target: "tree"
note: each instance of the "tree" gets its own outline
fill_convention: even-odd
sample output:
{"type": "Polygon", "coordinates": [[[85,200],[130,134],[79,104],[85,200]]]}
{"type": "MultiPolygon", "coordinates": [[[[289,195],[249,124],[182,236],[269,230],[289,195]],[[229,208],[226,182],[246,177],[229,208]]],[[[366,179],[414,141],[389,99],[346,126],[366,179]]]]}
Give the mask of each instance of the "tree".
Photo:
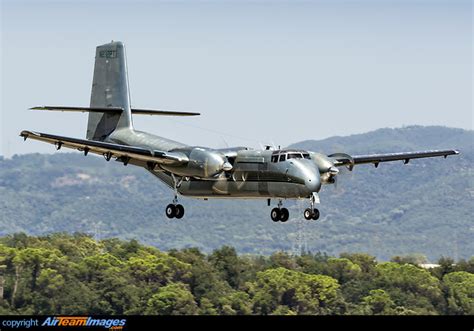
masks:
{"type": "Polygon", "coordinates": [[[298,268],[294,258],[291,257],[288,253],[280,251],[275,253],[270,256],[269,263],[269,267],[271,268],[275,268],[282,267],[287,269],[294,270],[298,268]]]}
{"type": "Polygon", "coordinates": [[[361,268],[356,264],[352,262],[346,258],[329,258],[327,262],[328,266],[327,265],[328,275],[329,275],[338,280],[340,284],[345,283],[352,279],[359,277],[361,274],[361,268]]]}
{"type": "Polygon", "coordinates": [[[343,253],[339,255],[341,258],[345,258],[349,260],[353,263],[358,265],[360,268],[363,275],[370,278],[374,276],[375,274],[375,268],[377,264],[376,258],[373,256],[367,254],[359,253],[343,253]]]}
{"type": "Polygon", "coordinates": [[[235,249],[235,248],[227,246],[223,246],[222,248],[215,250],[208,258],[212,266],[220,272],[221,278],[228,282],[229,285],[235,289],[239,288],[241,284],[241,275],[244,271],[244,269],[235,249]]]}
{"type": "Polygon", "coordinates": [[[328,276],[318,275],[310,275],[279,267],[281,268],[271,269],[258,273],[255,281],[249,285],[249,289],[253,302],[253,309],[255,313],[262,314],[271,314],[275,312],[279,306],[286,306],[293,311],[299,314],[327,314],[334,313],[335,305],[339,295],[338,291],[339,285],[336,280],[328,276]]]}
{"type": "Polygon", "coordinates": [[[444,276],[443,281],[446,288],[448,305],[448,313],[453,314],[474,315],[474,274],[462,271],[458,272],[453,272],[444,276]]]}
{"type": "Polygon", "coordinates": [[[192,315],[198,313],[198,308],[193,296],[185,284],[179,283],[175,283],[159,288],[157,293],[152,296],[148,301],[147,306],[148,306],[145,312],[147,314],[172,315],[192,315]]]}
{"type": "Polygon", "coordinates": [[[436,307],[442,303],[442,294],[439,280],[430,274],[428,271],[410,264],[400,264],[392,262],[379,263],[376,268],[378,275],[374,280],[375,284],[380,288],[388,292],[395,303],[399,306],[408,306],[414,310],[422,314],[432,314],[436,313],[436,307]]]}
{"type": "Polygon", "coordinates": [[[382,315],[389,314],[393,314],[393,309],[394,303],[391,299],[388,293],[381,289],[371,290],[369,296],[363,298],[364,304],[368,306],[372,313],[372,314],[377,315],[384,314],[382,315]]]}
{"type": "Polygon", "coordinates": [[[425,264],[429,261],[425,255],[418,253],[413,253],[403,256],[398,256],[392,257],[391,262],[393,262],[401,264],[411,264],[416,265],[425,264]]]}
{"type": "Polygon", "coordinates": [[[210,302],[215,309],[220,313],[223,307],[223,298],[232,293],[232,289],[227,282],[220,278],[221,274],[206,260],[204,255],[197,248],[192,248],[179,251],[173,251],[171,254],[178,259],[190,265],[190,277],[185,283],[189,285],[190,289],[199,305],[204,298],[210,302]]]}

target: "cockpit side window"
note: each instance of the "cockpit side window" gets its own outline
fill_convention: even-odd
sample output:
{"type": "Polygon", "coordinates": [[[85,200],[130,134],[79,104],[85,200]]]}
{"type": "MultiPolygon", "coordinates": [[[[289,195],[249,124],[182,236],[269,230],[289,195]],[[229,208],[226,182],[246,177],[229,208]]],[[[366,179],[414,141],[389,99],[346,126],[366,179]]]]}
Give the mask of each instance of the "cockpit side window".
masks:
{"type": "Polygon", "coordinates": [[[307,159],[311,159],[310,155],[308,154],[310,153],[303,153],[303,158],[307,159]]]}
{"type": "Polygon", "coordinates": [[[279,160],[279,162],[282,162],[286,160],[286,154],[281,154],[279,160]]]}
{"type": "Polygon", "coordinates": [[[276,155],[272,155],[271,160],[271,162],[275,163],[278,162],[278,156],[279,156],[277,153],[276,155]]]}

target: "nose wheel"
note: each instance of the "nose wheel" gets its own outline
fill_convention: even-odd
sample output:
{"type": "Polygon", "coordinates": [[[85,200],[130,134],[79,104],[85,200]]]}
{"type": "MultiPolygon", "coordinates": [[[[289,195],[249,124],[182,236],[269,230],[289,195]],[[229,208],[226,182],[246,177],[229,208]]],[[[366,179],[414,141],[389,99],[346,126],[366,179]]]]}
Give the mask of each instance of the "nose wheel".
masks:
{"type": "Polygon", "coordinates": [[[307,220],[318,220],[320,216],[320,213],[318,209],[313,207],[317,200],[319,204],[319,197],[318,197],[314,194],[312,194],[310,198],[310,203],[311,207],[304,210],[304,218],[307,220]]]}
{"type": "Polygon", "coordinates": [[[304,212],[304,218],[307,220],[318,220],[320,215],[320,214],[319,210],[315,208],[314,209],[306,208],[304,212]]]}

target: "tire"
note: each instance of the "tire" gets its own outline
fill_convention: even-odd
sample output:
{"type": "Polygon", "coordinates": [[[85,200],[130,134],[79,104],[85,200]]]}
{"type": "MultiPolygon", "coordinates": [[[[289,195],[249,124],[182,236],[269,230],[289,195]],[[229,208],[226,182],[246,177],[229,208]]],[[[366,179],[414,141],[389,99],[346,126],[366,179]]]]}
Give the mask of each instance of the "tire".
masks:
{"type": "Polygon", "coordinates": [[[304,218],[307,220],[311,220],[313,215],[313,211],[311,209],[307,208],[306,210],[305,208],[304,214],[304,218]]]}
{"type": "Polygon", "coordinates": [[[176,209],[175,205],[171,204],[170,204],[166,207],[165,212],[167,217],[170,218],[170,219],[175,217],[176,215],[176,209]]]}
{"type": "Polygon", "coordinates": [[[289,213],[288,209],[284,208],[283,207],[280,211],[280,220],[281,222],[285,222],[288,221],[289,217],[289,213]]]}
{"type": "Polygon", "coordinates": [[[280,209],[276,208],[274,208],[273,210],[272,208],[271,215],[271,219],[275,222],[281,221],[280,220],[281,214],[280,209]]]}
{"type": "Polygon", "coordinates": [[[320,213],[318,209],[314,209],[313,211],[312,220],[318,220],[320,216],[320,213]]]}
{"type": "Polygon", "coordinates": [[[181,219],[184,215],[184,207],[180,204],[179,204],[175,206],[176,210],[175,216],[177,219],[181,219]]]}

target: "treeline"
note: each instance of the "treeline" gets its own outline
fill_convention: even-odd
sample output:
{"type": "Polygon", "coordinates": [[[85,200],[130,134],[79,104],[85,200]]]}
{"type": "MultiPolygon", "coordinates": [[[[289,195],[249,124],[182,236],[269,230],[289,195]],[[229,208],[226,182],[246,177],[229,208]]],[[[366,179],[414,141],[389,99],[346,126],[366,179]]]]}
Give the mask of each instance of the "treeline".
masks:
{"type": "Polygon", "coordinates": [[[225,246],[207,255],[194,248],[163,252],[153,247],[141,245],[136,240],[126,241],[111,239],[96,241],[86,234],[53,234],[41,237],[16,234],[0,238],[0,314],[241,314],[424,314],[474,314],[474,257],[467,262],[441,258],[439,267],[427,270],[417,266],[411,258],[396,257],[390,262],[379,263],[371,255],[355,253],[342,254],[337,258],[318,253],[293,256],[280,252],[267,256],[238,256],[234,248],[225,246]]]}

